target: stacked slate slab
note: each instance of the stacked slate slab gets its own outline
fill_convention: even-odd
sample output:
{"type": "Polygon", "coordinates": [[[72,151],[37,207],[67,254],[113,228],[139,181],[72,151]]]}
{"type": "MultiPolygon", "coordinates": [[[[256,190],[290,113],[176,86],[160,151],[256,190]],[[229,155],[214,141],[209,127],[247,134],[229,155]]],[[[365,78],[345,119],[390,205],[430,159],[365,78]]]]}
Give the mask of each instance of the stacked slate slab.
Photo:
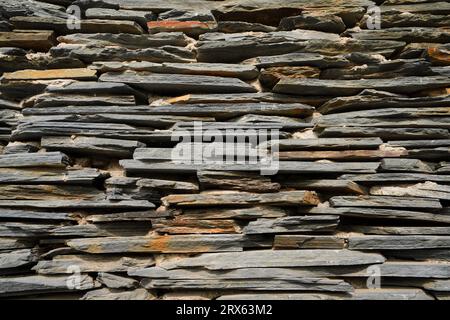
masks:
{"type": "Polygon", "coordinates": [[[450,296],[450,2],[441,0],[349,0],[345,1],[317,0],[269,1],[265,0],[185,1],[108,0],[98,1],[0,0],[0,298],[111,300],[227,299],[294,300],[448,300],[450,296]],[[205,162],[180,162],[180,149],[204,154],[221,141],[198,144],[198,139],[219,131],[234,146],[210,153],[205,162]],[[253,144],[243,138],[276,129],[277,135],[253,144]],[[249,152],[258,156],[259,163],[217,161],[236,156],[245,158],[249,152]],[[76,26],[66,9],[72,5],[80,6],[81,18],[76,26]],[[276,159],[275,168],[260,167],[266,158],[276,159]]]}

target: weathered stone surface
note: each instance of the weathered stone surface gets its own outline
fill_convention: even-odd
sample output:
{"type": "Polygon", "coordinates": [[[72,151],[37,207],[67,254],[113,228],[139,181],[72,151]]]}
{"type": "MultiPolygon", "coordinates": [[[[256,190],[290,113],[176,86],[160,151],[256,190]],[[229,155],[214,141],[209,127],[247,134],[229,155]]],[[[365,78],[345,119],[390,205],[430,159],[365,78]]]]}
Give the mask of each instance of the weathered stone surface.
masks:
{"type": "Polygon", "coordinates": [[[365,89],[358,95],[346,97],[336,97],[324,103],[318,110],[322,114],[332,113],[345,111],[364,110],[397,107],[445,107],[450,105],[450,100],[448,96],[422,97],[408,97],[392,94],[387,92],[377,91],[370,89],[365,89]]]}
{"type": "Polygon", "coordinates": [[[96,72],[93,70],[85,68],[76,68],[74,69],[66,69],[44,70],[24,70],[8,73],[3,74],[2,81],[19,80],[41,80],[64,79],[89,80],[96,80],[96,72]]]}
{"type": "Polygon", "coordinates": [[[1,190],[0,199],[3,200],[56,200],[63,198],[66,200],[102,200],[105,196],[103,192],[93,187],[81,186],[32,185],[0,185],[0,192],[1,190]]]}
{"type": "Polygon", "coordinates": [[[318,180],[306,180],[302,178],[292,177],[288,177],[288,179],[280,179],[280,184],[284,187],[289,187],[299,189],[317,190],[321,192],[339,193],[350,194],[366,194],[367,192],[364,187],[352,181],[348,180],[316,179],[318,180]]]}
{"type": "Polygon", "coordinates": [[[292,67],[271,67],[266,69],[262,69],[260,74],[259,81],[265,86],[271,88],[283,78],[318,78],[321,71],[316,68],[304,66],[298,67],[294,66],[292,67]]]}
{"type": "Polygon", "coordinates": [[[193,21],[195,20],[187,21],[161,20],[163,21],[151,21],[147,22],[147,25],[149,33],[172,32],[182,32],[188,35],[193,36],[197,36],[204,33],[208,32],[212,32],[216,30],[217,26],[216,22],[204,21],[193,21]]]}
{"type": "Polygon", "coordinates": [[[330,204],[335,207],[361,207],[396,208],[409,208],[413,209],[418,208],[433,210],[431,209],[438,209],[442,208],[442,207],[438,199],[434,199],[415,197],[406,197],[384,196],[338,196],[330,198],[330,204]]]}
{"type": "Polygon", "coordinates": [[[152,225],[155,230],[160,233],[165,234],[225,234],[240,233],[240,227],[232,220],[200,220],[189,218],[185,219],[184,215],[182,215],[170,220],[165,219],[157,220],[156,219],[152,220],[152,225]]]}
{"type": "MultiPolygon", "coordinates": [[[[3,208],[0,212],[0,218],[4,219],[8,219],[41,220],[52,220],[71,221],[76,220],[75,215],[69,212],[57,212],[53,211],[49,212],[41,211],[14,209],[7,209],[3,208]]],[[[19,199],[24,197],[19,195],[19,199]]],[[[45,187],[50,187],[49,185],[45,187]]]]}
{"type": "Polygon", "coordinates": [[[274,291],[278,290],[297,291],[306,291],[313,290],[339,292],[344,292],[351,291],[353,287],[342,280],[316,279],[301,278],[303,279],[280,280],[273,280],[267,279],[263,281],[259,280],[248,280],[244,282],[232,280],[179,280],[161,279],[149,281],[145,280],[142,283],[145,288],[150,289],[195,289],[230,290],[241,290],[248,289],[258,291],[274,291]]]}
{"type": "Polygon", "coordinates": [[[279,93],[303,95],[327,95],[331,96],[348,95],[354,95],[365,89],[385,90],[390,92],[407,94],[423,90],[445,87],[450,85],[450,80],[445,77],[403,77],[391,79],[375,79],[345,80],[329,80],[307,79],[283,79],[275,86],[273,91],[279,93]]]}
{"type": "Polygon", "coordinates": [[[366,235],[364,236],[352,236],[348,238],[349,243],[348,248],[352,250],[375,250],[379,249],[384,250],[397,249],[424,249],[447,248],[450,246],[450,236],[433,236],[429,235],[425,236],[417,235],[376,235],[372,236],[366,235]]]}
{"type": "Polygon", "coordinates": [[[396,149],[388,150],[354,150],[332,151],[291,151],[277,152],[273,154],[279,157],[280,160],[308,160],[327,159],[343,161],[365,160],[385,158],[391,158],[404,156],[408,155],[408,152],[402,148],[395,150],[396,149]]]}
{"type": "Polygon", "coordinates": [[[449,216],[436,213],[431,213],[425,212],[394,209],[373,208],[359,207],[338,207],[340,208],[315,207],[307,210],[307,214],[334,214],[351,217],[359,217],[371,219],[382,219],[405,220],[426,221],[448,223],[450,222],[450,218],[449,216]]]}
{"type": "Polygon", "coordinates": [[[398,186],[375,186],[370,189],[370,194],[373,195],[395,196],[404,197],[417,197],[432,198],[446,200],[450,200],[450,187],[444,185],[440,185],[433,182],[426,182],[419,184],[414,185],[398,186]]]}
{"type": "Polygon", "coordinates": [[[286,217],[274,219],[267,219],[261,218],[255,221],[251,221],[243,230],[243,234],[277,234],[281,233],[302,232],[310,233],[311,232],[330,232],[336,229],[339,222],[339,217],[334,215],[325,216],[314,215],[312,216],[304,216],[286,217]]]}
{"type": "Polygon", "coordinates": [[[125,253],[123,252],[138,253],[142,252],[151,253],[190,253],[234,251],[242,251],[243,239],[241,235],[169,235],[165,236],[131,237],[73,239],[66,242],[69,246],[79,251],[96,254],[105,253],[125,253]]]}
{"type": "Polygon", "coordinates": [[[258,267],[297,267],[320,266],[342,266],[361,265],[377,263],[383,263],[385,259],[382,255],[371,253],[367,253],[345,250],[279,250],[275,251],[267,250],[259,251],[246,251],[238,253],[224,253],[204,254],[197,257],[181,259],[182,260],[164,262],[159,266],[168,270],[172,269],[191,267],[202,267],[209,270],[223,270],[258,267]]]}
{"type": "Polygon", "coordinates": [[[143,31],[142,27],[134,21],[112,20],[90,19],[80,19],[79,21],[80,29],[73,29],[69,28],[66,19],[55,17],[35,17],[31,16],[27,17],[21,16],[17,16],[10,19],[15,28],[25,30],[29,29],[34,30],[53,30],[57,33],[61,34],[70,33],[92,33],[97,32],[142,34],[143,31]]]}
{"type": "Polygon", "coordinates": [[[187,75],[163,74],[165,75],[128,72],[121,73],[123,74],[108,73],[101,75],[99,79],[101,81],[112,82],[120,82],[130,84],[151,92],[166,93],[174,93],[197,92],[195,93],[210,92],[212,93],[217,92],[228,93],[237,92],[255,92],[256,90],[251,86],[238,79],[233,79],[222,77],[187,75]]]}
{"type": "Polygon", "coordinates": [[[306,66],[320,68],[336,68],[350,66],[351,62],[343,56],[328,56],[320,54],[299,52],[288,53],[288,54],[268,56],[260,56],[250,59],[244,61],[243,63],[254,65],[259,68],[279,67],[288,66],[294,67],[295,66],[306,66]]]}
{"type": "Polygon", "coordinates": [[[72,272],[69,267],[72,265],[76,265],[80,268],[80,272],[86,273],[91,272],[103,272],[107,273],[112,272],[126,272],[130,268],[146,268],[154,265],[154,261],[151,256],[143,257],[111,256],[87,255],[57,255],[51,260],[46,260],[40,261],[33,268],[38,274],[71,274],[72,272]]]}
{"type": "Polygon", "coordinates": [[[415,26],[414,28],[402,27],[385,28],[377,30],[347,30],[346,32],[353,38],[361,40],[392,40],[409,42],[449,43],[450,35],[445,28],[428,28],[415,26]]]}
{"type": "Polygon", "coordinates": [[[48,93],[44,93],[44,94],[36,96],[28,100],[27,103],[33,103],[33,108],[46,108],[66,106],[73,106],[77,105],[84,106],[95,105],[93,106],[112,105],[123,106],[136,104],[134,96],[119,96],[119,95],[111,97],[107,96],[102,96],[100,95],[96,96],[73,94],[60,95],[56,94],[48,93]]]}
{"type": "Polygon", "coordinates": [[[150,47],[146,48],[131,49],[120,46],[102,46],[98,43],[85,45],[71,44],[63,44],[51,48],[50,53],[53,57],[61,57],[75,58],[87,63],[91,63],[95,61],[128,61],[136,60],[160,63],[163,62],[193,62],[193,53],[188,49],[170,46],[166,46],[155,48],[150,47]]]}
{"type": "Polygon", "coordinates": [[[338,179],[351,180],[355,182],[376,183],[399,182],[403,183],[410,182],[424,182],[428,181],[437,182],[446,182],[450,181],[450,175],[438,175],[418,173],[379,173],[375,174],[363,175],[358,175],[346,174],[339,177],[338,179]]]}
{"type": "Polygon", "coordinates": [[[92,44],[96,44],[100,46],[119,46],[130,49],[142,49],[152,47],[175,46],[183,47],[189,44],[191,40],[181,33],[162,33],[151,35],[145,34],[141,35],[125,34],[94,33],[84,34],[77,34],[66,35],[57,37],[59,42],[69,44],[82,44],[87,45],[92,44]]]}
{"type": "Polygon", "coordinates": [[[329,150],[370,149],[376,149],[383,143],[381,139],[377,138],[358,138],[354,139],[336,138],[329,138],[325,139],[284,139],[272,142],[272,141],[266,143],[270,146],[277,145],[280,151],[312,150],[329,150]]]}
{"type": "Polygon", "coordinates": [[[246,220],[258,218],[277,218],[286,216],[287,214],[286,210],[281,208],[266,206],[268,207],[260,206],[250,207],[252,208],[228,209],[218,209],[214,208],[202,209],[183,209],[182,219],[191,219],[195,220],[200,219],[227,219],[246,220]]]}
{"type": "Polygon", "coordinates": [[[125,289],[129,289],[136,288],[139,284],[139,282],[133,279],[112,274],[104,272],[100,272],[102,273],[99,273],[96,280],[98,281],[109,288],[116,289],[124,288],[125,289]]]}
{"type": "Polygon", "coordinates": [[[283,18],[280,22],[279,29],[283,30],[302,29],[322,31],[324,32],[341,33],[347,28],[343,21],[340,17],[332,14],[325,14],[321,12],[317,13],[311,12],[307,12],[297,16],[292,16],[283,18]]]}
{"type": "MultiPolygon", "coordinates": [[[[140,11],[136,10],[118,10],[103,8],[88,8],[84,13],[86,18],[91,19],[117,20],[134,21],[142,27],[146,25],[147,21],[155,19],[155,15],[151,12],[140,11]]],[[[99,32],[99,29],[95,29],[96,32],[99,32]]]]}
{"type": "Polygon", "coordinates": [[[384,235],[450,235],[450,227],[426,227],[428,226],[411,227],[373,226],[363,226],[353,225],[349,227],[344,227],[345,230],[351,232],[355,232],[367,234],[384,235]]]}
{"type": "Polygon", "coordinates": [[[104,156],[121,157],[130,157],[136,148],[144,147],[145,145],[137,141],[112,139],[89,137],[75,136],[77,137],[42,137],[40,145],[48,150],[60,150],[67,152],[78,154],[96,154],[104,156]]]}
{"type": "Polygon", "coordinates": [[[190,195],[188,194],[172,195],[162,198],[162,201],[169,206],[178,206],[182,207],[189,206],[204,206],[227,205],[249,205],[253,204],[270,205],[283,205],[287,206],[292,205],[315,205],[319,203],[319,200],[315,192],[301,191],[291,191],[281,192],[274,194],[269,193],[261,194],[242,192],[231,192],[212,192],[190,195]]]}
{"type": "Polygon", "coordinates": [[[58,170],[58,169],[51,170],[33,169],[22,169],[18,170],[14,169],[2,169],[0,173],[0,184],[59,184],[92,185],[95,180],[106,176],[105,174],[94,168],[86,168],[84,169],[58,170]]]}
{"type": "Polygon", "coordinates": [[[0,32],[0,45],[3,47],[15,47],[27,49],[32,49],[42,51],[46,51],[52,47],[55,43],[53,32],[45,31],[36,33],[20,32],[0,32]]]}
{"type": "Polygon", "coordinates": [[[31,249],[20,249],[22,250],[17,250],[9,252],[0,253],[0,273],[6,269],[18,268],[29,265],[35,262],[38,257],[36,253],[31,249]]]}
{"type": "MultiPolygon", "coordinates": [[[[327,127],[319,129],[317,133],[320,138],[335,137],[379,137],[384,140],[393,139],[422,139],[426,138],[435,139],[449,138],[449,132],[447,129],[429,128],[386,128],[364,127],[343,127],[327,127]]],[[[389,145],[396,145],[396,141],[389,141],[389,145]]],[[[431,142],[433,140],[426,140],[431,142]]]]}
{"type": "Polygon", "coordinates": [[[274,249],[344,249],[345,245],[345,239],[343,238],[332,236],[301,235],[275,235],[274,240],[274,249]]]}
{"type": "Polygon", "coordinates": [[[265,178],[258,175],[245,173],[222,172],[218,171],[198,171],[197,176],[202,189],[225,189],[238,190],[252,192],[274,192],[279,191],[280,187],[279,183],[273,183],[269,178],[265,178]]]}
{"type": "Polygon", "coordinates": [[[70,280],[65,276],[51,276],[53,277],[38,275],[33,275],[29,276],[21,276],[0,278],[0,295],[4,297],[11,296],[17,296],[21,295],[45,293],[75,291],[92,289],[98,286],[94,280],[89,275],[80,275],[79,286],[73,286],[73,288],[67,285],[70,280]]]}
{"type": "Polygon", "coordinates": [[[70,162],[69,158],[64,154],[60,152],[47,152],[45,153],[24,153],[14,154],[0,155],[0,168],[13,168],[36,167],[61,168],[65,168],[70,162]]]}

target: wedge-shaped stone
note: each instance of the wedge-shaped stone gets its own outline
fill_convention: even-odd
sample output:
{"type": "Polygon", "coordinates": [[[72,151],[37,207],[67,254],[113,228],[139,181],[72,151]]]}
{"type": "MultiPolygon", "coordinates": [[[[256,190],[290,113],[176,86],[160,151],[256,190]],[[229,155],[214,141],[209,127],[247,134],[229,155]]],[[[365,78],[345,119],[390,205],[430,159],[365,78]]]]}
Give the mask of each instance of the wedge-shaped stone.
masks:
{"type": "Polygon", "coordinates": [[[401,235],[397,236],[393,235],[365,235],[363,236],[350,236],[348,239],[349,243],[348,248],[352,250],[384,250],[397,249],[395,250],[404,249],[425,249],[448,248],[450,247],[450,236],[433,236],[429,235],[425,236],[417,235],[401,235]]]}
{"type": "Polygon", "coordinates": [[[283,217],[287,215],[287,211],[284,209],[275,207],[267,206],[268,207],[260,206],[256,206],[251,208],[229,209],[219,208],[197,209],[184,209],[182,217],[184,219],[191,219],[195,220],[200,219],[228,219],[245,220],[249,220],[257,218],[278,218],[283,217]]]}
{"type": "Polygon", "coordinates": [[[126,83],[137,87],[147,91],[161,93],[185,93],[189,92],[196,93],[229,93],[256,92],[255,88],[238,79],[232,78],[194,75],[157,74],[139,73],[129,71],[122,73],[106,73],[100,76],[100,81],[126,83]]]}
{"type": "Polygon", "coordinates": [[[24,153],[14,154],[0,155],[0,168],[14,168],[37,167],[60,168],[65,168],[69,163],[69,158],[64,154],[60,152],[47,152],[45,153],[24,153]]]}
{"type": "Polygon", "coordinates": [[[149,33],[170,32],[182,32],[188,35],[193,36],[197,36],[203,33],[216,31],[218,25],[214,22],[202,21],[183,21],[165,20],[159,21],[148,21],[147,25],[149,33]]]}
{"type": "Polygon", "coordinates": [[[82,273],[95,272],[127,272],[131,268],[146,268],[154,265],[154,261],[153,257],[149,256],[142,257],[106,255],[59,255],[50,260],[40,260],[37,265],[32,268],[39,274],[72,274],[70,267],[72,265],[77,265],[82,273]]]}
{"type": "Polygon", "coordinates": [[[328,192],[332,193],[357,194],[366,194],[367,192],[364,187],[352,181],[348,180],[316,179],[318,180],[306,180],[302,178],[294,177],[290,177],[287,179],[280,179],[280,184],[284,187],[290,187],[298,189],[318,190],[318,191],[327,193],[328,192]]]}
{"type": "Polygon", "coordinates": [[[419,208],[427,210],[434,209],[441,209],[442,207],[438,199],[434,199],[413,197],[405,197],[383,196],[335,196],[330,199],[330,204],[334,207],[361,207],[396,208],[408,208],[415,209],[419,208]]]}
{"type": "Polygon", "coordinates": [[[334,236],[300,235],[275,235],[274,240],[274,249],[344,249],[345,245],[345,240],[346,239],[334,236]]]}
{"type": "Polygon", "coordinates": [[[398,210],[390,209],[359,207],[345,207],[333,208],[315,207],[306,211],[307,214],[317,214],[321,215],[326,214],[334,214],[351,217],[356,217],[368,219],[383,219],[402,220],[423,221],[447,223],[450,223],[450,216],[436,213],[421,212],[397,209],[398,210]]]}
{"type": "Polygon", "coordinates": [[[31,264],[37,261],[37,255],[35,251],[31,249],[20,249],[22,250],[17,250],[9,252],[0,253],[0,274],[4,269],[9,269],[23,267],[31,264]]]}
{"type": "Polygon", "coordinates": [[[122,83],[110,83],[106,82],[86,81],[68,81],[64,83],[55,84],[47,86],[46,91],[50,93],[59,94],[68,94],[103,95],[107,96],[114,95],[133,95],[138,96],[141,94],[127,85],[122,83]]]}
{"type": "Polygon", "coordinates": [[[10,19],[15,28],[25,30],[29,29],[34,30],[54,30],[57,34],[76,33],[92,33],[99,32],[120,34],[121,33],[142,34],[143,30],[140,25],[133,21],[113,20],[91,19],[79,19],[79,28],[72,29],[68,27],[66,19],[51,17],[16,16],[10,19]]]}
{"type": "Polygon", "coordinates": [[[420,160],[416,159],[382,159],[380,167],[380,171],[393,172],[407,172],[411,173],[415,172],[422,173],[429,173],[433,172],[432,167],[426,163],[420,160]]]}
{"type": "Polygon", "coordinates": [[[0,185],[0,200],[58,200],[62,198],[66,200],[103,200],[105,196],[104,192],[93,187],[73,186],[63,186],[41,185],[0,185]]]}
{"type": "Polygon", "coordinates": [[[11,296],[15,296],[48,293],[61,292],[80,291],[89,290],[99,286],[89,275],[80,275],[79,281],[77,286],[68,286],[68,278],[65,276],[50,276],[34,275],[24,276],[6,277],[0,278],[0,296],[6,297],[11,296]]]}
{"type": "Polygon", "coordinates": [[[267,291],[275,291],[279,290],[294,291],[321,291],[344,292],[352,291],[354,287],[342,280],[334,280],[314,278],[310,279],[306,278],[301,279],[279,280],[264,279],[266,280],[247,280],[244,282],[240,280],[171,280],[167,279],[153,280],[149,281],[144,279],[141,284],[148,289],[186,289],[229,290],[244,290],[267,291]]]}
{"type": "Polygon", "coordinates": [[[0,47],[15,47],[27,49],[34,49],[32,50],[47,52],[55,43],[53,32],[45,31],[40,32],[32,32],[34,33],[26,32],[0,32],[0,47]]]}
{"type": "Polygon", "coordinates": [[[262,194],[243,192],[213,192],[197,194],[170,195],[161,199],[168,206],[179,206],[181,207],[227,205],[253,205],[257,204],[264,205],[280,205],[284,206],[301,205],[315,205],[319,203],[319,200],[315,192],[303,191],[287,191],[275,193],[268,193],[262,194]]]}
{"type": "Polygon", "coordinates": [[[59,42],[69,44],[86,44],[84,45],[96,44],[102,46],[119,46],[131,49],[142,49],[151,47],[174,46],[185,47],[193,40],[181,33],[173,33],[162,33],[150,35],[148,34],[137,35],[129,34],[93,33],[87,33],[85,34],[79,33],[61,36],[57,37],[59,42]]]}
{"type": "Polygon", "coordinates": [[[243,234],[276,234],[298,232],[304,232],[308,233],[313,232],[330,232],[336,229],[339,222],[339,217],[335,215],[322,216],[316,215],[310,216],[296,216],[273,219],[267,219],[261,218],[255,221],[251,221],[243,230],[243,234]]]}
{"type": "Polygon", "coordinates": [[[179,191],[192,192],[198,192],[199,188],[197,184],[192,182],[184,181],[168,180],[144,178],[137,181],[136,184],[139,187],[144,188],[148,188],[162,190],[169,190],[173,191],[175,190],[179,191]]]}
{"type": "Polygon", "coordinates": [[[118,10],[103,8],[88,8],[85,12],[86,18],[91,19],[113,20],[117,20],[134,21],[141,26],[145,26],[148,20],[154,20],[155,16],[152,12],[139,11],[135,10],[118,10]]]}
{"type": "Polygon", "coordinates": [[[250,103],[261,102],[284,103],[305,103],[314,106],[319,105],[328,100],[327,98],[306,96],[302,97],[279,94],[274,94],[270,92],[259,92],[257,93],[217,94],[189,94],[167,99],[163,101],[172,104],[191,104],[214,103],[250,103]]]}
{"type": "Polygon", "coordinates": [[[448,107],[450,104],[450,99],[448,96],[422,97],[409,97],[393,95],[387,92],[376,91],[372,90],[364,90],[361,94],[347,97],[336,97],[326,102],[318,109],[320,113],[325,114],[347,111],[364,110],[371,110],[384,108],[407,107],[413,108],[416,107],[448,107]]]}
{"type": "Polygon", "coordinates": [[[242,235],[168,235],[166,236],[128,237],[117,237],[76,239],[68,240],[67,245],[79,251],[96,254],[105,253],[125,253],[123,252],[138,253],[144,252],[149,253],[194,253],[211,252],[242,251],[243,241],[242,235]]]}
{"type": "Polygon", "coordinates": [[[61,151],[79,154],[89,154],[107,156],[125,158],[131,156],[136,148],[144,147],[145,145],[137,141],[88,137],[77,136],[75,137],[42,137],[40,145],[48,150],[61,150],[61,151]]]}
{"type": "Polygon", "coordinates": [[[130,289],[135,288],[139,286],[139,282],[136,280],[129,278],[116,275],[104,272],[100,272],[97,277],[96,280],[104,285],[109,288],[116,289],[130,289]]]}
{"type": "Polygon", "coordinates": [[[321,68],[321,69],[328,68],[339,68],[348,66],[352,63],[342,56],[332,57],[334,56],[326,56],[319,54],[314,53],[296,52],[286,54],[271,56],[259,56],[255,58],[246,60],[242,63],[254,65],[259,68],[277,67],[288,66],[307,66],[321,68]]]}
{"type": "Polygon", "coordinates": [[[73,44],[59,44],[58,46],[50,48],[50,54],[54,57],[65,57],[78,59],[86,63],[91,63],[95,61],[143,61],[160,63],[161,62],[194,62],[194,58],[193,54],[189,49],[169,46],[157,47],[159,48],[130,49],[120,46],[105,47],[98,44],[83,45],[73,44]]]}
{"type": "Polygon", "coordinates": [[[225,77],[231,77],[238,78],[244,80],[248,80],[255,79],[259,74],[258,70],[254,67],[249,65],[239,64],[230,64],[208,63],[192,63],[188,64],[182,63],[163,63],[160,68],[154,68],[158,70],[153,72],[177,74],[204,75],[216,76],[225,77]]]}
{"type": "Polygon", "coordinates": [[[324,95],[331,96],[354,95],[365,89],[370,89],[383,90],[395,93],[408,94],[424,90],[442,88],[450,85],[450,80],[446,77],[437,76],[435,77],[402,77],[391,79],[371,79],[349,80],[296,79],[283,79],[274,87],[273,92],[280,93],[302,95],[324,95]]]}
{"type": "Polygon", "coordinates": [[[116,95],[114,96],[98,95],[92,96],[88,95],[70,94],[61,95],[59,94],[46,93],[41,95],[33,97],[34,108],[46,108],[66,106],[73,106],[77,105],[82,106],[88,106],[92,105],[97,106],[108,105],[127,106],[136,105],[135,96],[120,96],[116,95]]]}
{"type": "Polygon", "coordinates": [[[432,198],[444,200],[450,200],[450,187],[443,185],[439,185],[433,182],[424,182],[426,183],[415,184],[417,185],[395,186],[375,186],[370,189],[370,194],[373,195],[391,196],[408,197],[415,197],[432,198]]]}
{"type": "Polygon", "coordinates": [[[263,177],[255,174],[243,173],[212,171],[197,171],[197,177],[202,188],[203,189],[219,189],[238,190],[252,192],[275,192],[280,189],[280,185],[271,181],[269,178],[263,177]]]}
{"type": "Polygon", "coordinates": [[[87,221],[93,223],[119,222],[150,221],[154,218],[163,218],[168,216],[171,214],[158,213],[154,210],[147,210],[145,211],[135,211],[115,213],[101,214],[96,214],[88,215],[86,218],[87,221]]]}
{"type": "Polygon", "coordinates": [[[204,254],[197,257],[180,259],[175,261],[162,262],[159,266],[167,270],[181,268],[202,267],[209,270],[225,270],[245,268],[268,268],[324,266],[353,266],[380,263],[385,261],[384,257],[378,254],[372,253],[364,253],[355,251],[343,250],[279,250],[275,251],[269,250],[260,250],[256,251],[246,251],[238,253],[224,253],[204,254]]]}
{"type": "Polygon", "coordinates": [[[358,150],[363,149],[378,149],[383,142],[380,138],[357,138],[353,139],[339,138],[332,138],[322,139],[285,139],[274,141],[270,141],[264,145],[265,144],[260,145],[261,147],[268,146],[278,146],[279,151],[313,150],[348,150],[354,149],[358,150]]]}
{"type": "Polygon", "coordinates": [[[106,174],[101,172],[97,169],[91,168],[66,170],[58,169],[49,170],[37,169],[21,169],[19,170],[10,168],[12,169],[2,169],[0,173],[0,184],[63,184],[86,185],[92,185],[95,180],[107,176],[106,174]]]}

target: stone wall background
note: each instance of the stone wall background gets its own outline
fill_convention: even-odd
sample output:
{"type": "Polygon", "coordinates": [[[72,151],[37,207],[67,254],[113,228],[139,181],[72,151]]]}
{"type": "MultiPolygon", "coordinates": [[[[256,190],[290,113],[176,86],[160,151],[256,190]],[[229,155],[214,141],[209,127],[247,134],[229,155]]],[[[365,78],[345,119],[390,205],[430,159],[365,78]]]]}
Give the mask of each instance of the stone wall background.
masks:
{"type": "MultiPolygon", "coordinates": [[[[447,299],[450,293],[450,180],[449,147],[450,109],[449,2],[428,0],[269,1],[143,0],[64,0],[26,1],[0,0],[0,277],[0,297],[103,299],[447,299]],[[278,145],[279,171],[272,175],[261,175],[258,165],[177,164],[172,161],[173,135],[191,131],[200,120],[204,129],[280,129],[280,140],[258,146],[262,151],[278,145]]],[[[239,135],[229,130],[227,137],[239,135]]]]}

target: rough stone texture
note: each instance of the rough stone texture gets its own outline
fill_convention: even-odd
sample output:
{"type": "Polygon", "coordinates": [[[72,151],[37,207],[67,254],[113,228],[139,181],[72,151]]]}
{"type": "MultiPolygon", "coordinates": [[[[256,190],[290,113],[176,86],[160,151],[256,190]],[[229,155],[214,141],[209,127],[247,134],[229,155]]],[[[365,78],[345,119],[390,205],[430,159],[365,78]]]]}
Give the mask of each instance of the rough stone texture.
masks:
{"type": "Polygon", "coordinates": [[[0,0],[0,298],[112,300],[224,299],[289,300],[424,300],[449,298],[450,258],[450,96],[449,2],[434,0],[294,0],[290,1],[248,0],[209,1],[205,0],[0,0]],[[82,8],[79,28],[75,28],[66,9],[73,4],[82,8]],[[375,3],[381,9],[381,29],[373,28],[370,9],[375,3]],[[381,271],[381,289],[367,288],[374,270],[381,271]],[[80,286],[73,287],[74,273],[80,273],[80,286]]]}

